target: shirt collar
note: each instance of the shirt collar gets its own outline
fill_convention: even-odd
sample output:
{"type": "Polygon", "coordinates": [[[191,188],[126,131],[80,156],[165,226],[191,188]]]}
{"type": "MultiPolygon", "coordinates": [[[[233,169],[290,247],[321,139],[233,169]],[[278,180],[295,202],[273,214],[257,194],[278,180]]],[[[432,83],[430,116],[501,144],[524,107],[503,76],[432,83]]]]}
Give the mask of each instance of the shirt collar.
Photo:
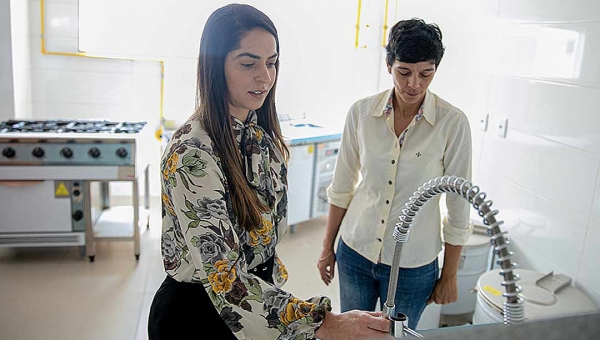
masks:
{"type": "MultiPolygon", "coordinates": [[[[427,91],[424,100],[422,104],[423,112],[423,116],[431,125],[435,125],[436,112],[435,111],[435,95],[428,90],[427,91]]],[[[394,90],[393,88],[384,93],[379,104],[376,109],[372,111],[371,115],[375,117],[379,117],[384,115],[384,113],[388,113],[392,111],[392,102],[394,90]]]]}
{"type": "Polygon", "coordinates": [[[424,99],[423,106],[423,116],[427,122],[429,122],[433,127],[435,124],[436,116],[436,112],[435,107],[436,109],[435,95],[428,90],[427,89],[426,95],[424,99]]]}
{"type": "Polygon", "coordinates": [[[243,122],[235,116],[231,115],[230,116],[232,126],[237,142],[240,143],[242,138],[243,131],[249,127],[253,127],[257,125],[258,119],[256,112],[252,110],[250,110],[245,122],[243,122]]]}
{"type": "Polygon", "coordinates": [[[393,94],[393,87],[392,89],[385,91],[381,96],[380,101],[373,111],[372,110],[371,115],[375,117],[379,117],[383,115],[384,111],[386,111],[386,107],[390,99],[393,94]]]}

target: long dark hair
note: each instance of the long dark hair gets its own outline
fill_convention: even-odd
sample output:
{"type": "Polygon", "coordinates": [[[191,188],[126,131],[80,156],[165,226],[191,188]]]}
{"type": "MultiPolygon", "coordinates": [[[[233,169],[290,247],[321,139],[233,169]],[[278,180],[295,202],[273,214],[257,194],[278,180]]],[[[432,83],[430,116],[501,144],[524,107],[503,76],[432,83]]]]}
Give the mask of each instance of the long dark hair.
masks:
{"type": "MultiPolygon", "coordinates": [[[[271,20],[262,12],[251,6],[243,4],[229,4],[214,11],[207,20],[201,38],[197,73],[196,114],[212,141],[216,153],[222,162],[235,215],[240,226],[248,231],[261,227],[261,213],[268,210],[248,184],[242,166],[242,158],[233,131],[228,107],[229,95],[224,71],[225,59],[228,53],[239,48],[242,38],[251,31],[258,28],[270,33],[275,37],[277,53],[279,54],[279,43],[277,31],[271,20]]],[[[276,77],[273,85],[263,104],[257,111],[258,123],[273,139],[277,147],[287,160],[289,153],[281,132],[275,104],[275,93],[279,71],[279,57],[276,63],[276,77]]]]}

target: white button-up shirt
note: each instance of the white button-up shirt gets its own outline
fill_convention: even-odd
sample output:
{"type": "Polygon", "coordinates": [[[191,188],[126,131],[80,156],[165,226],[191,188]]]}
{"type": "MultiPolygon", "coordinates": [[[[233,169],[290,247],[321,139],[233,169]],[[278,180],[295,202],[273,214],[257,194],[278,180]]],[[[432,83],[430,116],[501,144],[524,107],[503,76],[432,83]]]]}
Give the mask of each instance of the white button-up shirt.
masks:
{"type": "MultiPolygon", "coordinates": [[[[427,92],[419,114],[413,119],[399,138],[395,135],[393,109],[390,104],[393,88],[358,101],[352,105],[347,116],[332,182],[327,191],[329,203],[347,210],[340,227],[340,235],[348,246],[374,263],[380,262],[391,266],[396,243],[392,235],[405,203],[422,184],[438,176],[453,175],[471,180],[472,147],[470,127],[466,114],[429,91],[427,92]]],[[[442,249],[442,240],[452,245],[465,245],[472,231],[469,221],[469,204],[465,199],[452,194],[446,194],[447,215],[442,224],[439,202],[439,195],[423,206],[412,224],[408,241],[403,247],[400,266],[407,268],[418,267],[429,263],[435,259],[442,249]]]]}

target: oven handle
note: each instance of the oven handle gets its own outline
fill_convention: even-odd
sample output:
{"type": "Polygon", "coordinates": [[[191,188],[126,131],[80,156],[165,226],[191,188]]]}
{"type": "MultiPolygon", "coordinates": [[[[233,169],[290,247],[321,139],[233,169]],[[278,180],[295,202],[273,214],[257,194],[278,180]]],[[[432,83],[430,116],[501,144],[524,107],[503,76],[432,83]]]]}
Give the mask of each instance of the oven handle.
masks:
{"type": "Polygon", "coordinates": [[[40,184],[44,182],[44,180],[26,180],[24,181],[0,181],[0,186],[13,187],[29,187],[34,186],[40,184]]]}

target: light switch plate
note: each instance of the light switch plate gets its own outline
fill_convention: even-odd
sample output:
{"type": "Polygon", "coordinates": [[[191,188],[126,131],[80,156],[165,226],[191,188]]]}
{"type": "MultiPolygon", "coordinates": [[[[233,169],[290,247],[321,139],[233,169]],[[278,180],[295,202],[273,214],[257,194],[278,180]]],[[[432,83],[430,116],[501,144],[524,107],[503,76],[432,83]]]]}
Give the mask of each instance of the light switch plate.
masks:
{"type": "Polygon", "coordinates": [[[483,131],[487,131],[488,127],[489,114],[486,114],[480,121],[480,129],[483,131]]]}
{"type": "Polygon", "coordinates": [[[498,127],[498,136],[502,138],[506,138],[508,126],[508,119],[506,118],[502,118],[499,120],[498,127]]]}

